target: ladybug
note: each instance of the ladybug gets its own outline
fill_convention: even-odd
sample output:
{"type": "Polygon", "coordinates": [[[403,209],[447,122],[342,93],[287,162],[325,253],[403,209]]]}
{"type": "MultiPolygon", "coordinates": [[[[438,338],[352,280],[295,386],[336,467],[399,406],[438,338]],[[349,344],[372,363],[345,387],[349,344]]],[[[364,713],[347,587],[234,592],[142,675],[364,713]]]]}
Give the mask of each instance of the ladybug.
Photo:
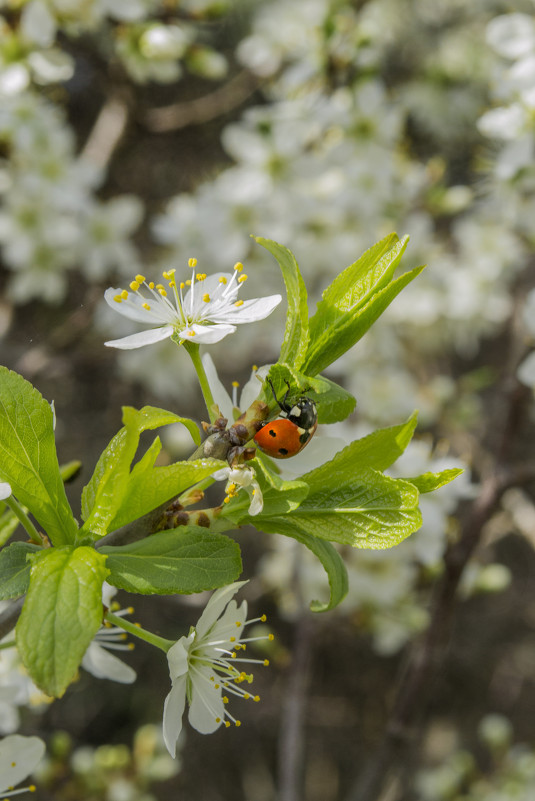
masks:
{"type": "Polygon", "coordinates": [[[281,410],[280,416],[276,419],[263,425],[254,437],[254,443],[261,451],[273,458],[281,459],[293,457],[302,450],[309,442],[317,428],[317,413],[316,406],[310,398],[301,395],[294,404],[287,403],[291,390],[287,381],[288,390],[282,401],[277,399],[272,383],[268,378],[274,398],[281,410]]]}

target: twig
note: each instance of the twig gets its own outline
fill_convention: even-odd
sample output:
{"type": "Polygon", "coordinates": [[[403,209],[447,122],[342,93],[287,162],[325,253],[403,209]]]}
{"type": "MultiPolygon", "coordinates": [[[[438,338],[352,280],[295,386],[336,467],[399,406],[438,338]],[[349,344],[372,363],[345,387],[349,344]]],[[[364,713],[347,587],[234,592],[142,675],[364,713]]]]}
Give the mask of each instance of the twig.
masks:
{"type": "Polygon", "coordinates": [[[296,637],[290,674],[286,689],[286,697],[283,704],[280,724],[279,753],[279,801],[300,801],[301,797],[303,742],[303,723],[308,681],[308,668],[315,625],[310,613],[305,613],[296,624],[296,637]]]}
{"type": "Polygon", "coordinates": [[[25,596],[24,596],[12,602],[0,615],[0,639],[3,638],[12,631],[15,626],[23,606],[25,596]]]}
{"type": "Polygon", "coordinates": [[[111,160],[114,152],[126,130],[129,115],[126,102],[118,96],[112,96],[102,107],[81,154],[81,158],[90,161],[99,169],[105,169],[111,160]]]}
{"type": "Polygon", "coordinates": [[[240,105],[257,90],[260,80],[248,71],[243,70],[218,89],[206,95],[194,100],[176,103],[147,111],[142,121],[149,130],[158,133],[181,129],[191,125],[199,125],[210,121],[229,112],[240,105]]]}

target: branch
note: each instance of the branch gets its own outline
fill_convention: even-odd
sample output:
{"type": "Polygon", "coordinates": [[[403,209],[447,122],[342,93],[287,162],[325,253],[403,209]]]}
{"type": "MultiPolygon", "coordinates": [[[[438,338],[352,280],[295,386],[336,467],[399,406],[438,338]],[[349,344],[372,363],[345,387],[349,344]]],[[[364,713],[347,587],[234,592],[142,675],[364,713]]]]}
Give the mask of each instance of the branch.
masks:
{"type": "Polygon", "coordinates": [[[181,129],[193,125],[199,125],[215,119],[242,105],[244,101],[254,93],[260,84],[259,78],[244,70],[232,78],[220,88],[206,95],[194,100],[176,103],[147,111],[142,121],[149,130],[158,133],[181,129]]]}
{"type": "Polygon", "coordinates": [[[114,152],[125,132],[129,118],[127,103],[118,96],[112,96],[102,107],[81,154],[81,158],[89,161],[99,169],[105,169],[111,160],[114,152]]]}

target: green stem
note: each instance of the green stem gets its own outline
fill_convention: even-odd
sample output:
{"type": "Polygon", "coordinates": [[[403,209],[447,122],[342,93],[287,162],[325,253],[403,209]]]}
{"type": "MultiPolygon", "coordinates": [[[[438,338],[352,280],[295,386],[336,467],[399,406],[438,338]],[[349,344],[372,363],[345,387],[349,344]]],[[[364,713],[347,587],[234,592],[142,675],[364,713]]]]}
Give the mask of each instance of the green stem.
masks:
{"type": "Polygon", "coordinates": [[[0,650],[9,648],[14,647],[16,646],[16,642],[13,638],[13,640],[0,643],[0,650]]]}
{"type": "Polygon", "coordinates": [[[27,514],[13,496],[11,496],[3,500],[14,513],[28,534],[31,540],[38,545],[43,546],[43,541],[27,514]]]}
{"type": "Polygon", "coordinates": [[[199,352],[199,345],[191,342],[184,342],[184,347],[189,354],[197,374],[211,423],[213,423],[218,416],[215,403],[202,362],[199,352]]]}
{"type": "Polygon", "coordinates": [[[160,637],[123,618],[108,611],[106,614],[106,620],[121,628],[130,634],[155,646],[166,652],[167,652],[174,642],[160,637]]]}

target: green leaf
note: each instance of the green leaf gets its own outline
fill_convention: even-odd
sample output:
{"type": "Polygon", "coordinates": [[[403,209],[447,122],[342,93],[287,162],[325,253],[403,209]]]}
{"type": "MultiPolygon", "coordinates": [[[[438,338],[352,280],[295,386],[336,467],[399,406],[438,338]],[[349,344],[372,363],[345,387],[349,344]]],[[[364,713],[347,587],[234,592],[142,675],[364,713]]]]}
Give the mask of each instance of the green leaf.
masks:
{"type": "Polygon", "coordinates": [[[223,586],[237,579],[242,569],[239,545],[228,537],[197,526],[181,526],[176,529],[156,534],[130,545],[115,547],[111,546],[103,547],[100,551],[108,556],[106,564],[110,571],[108,582],[130,592],[145,594],[195,593],[223,586]]]}
{"type": "Polygon", "coordinates": [[[310,388],[306,393],[316,404],[319,424],[330,424],[344,420],[354,411],[356,404],[356,400],[354,396],[342,387],[329,379],[322,376],[318,376],[314,378],[308,378],[308,384],[310,388]]]}
{"type": "Polygon", "coordinates": [[[108,572],[105,566],[105,556],[90,547],[82,546],[73,550],[66,548],[47,549],[33,557],[28,593],[16,629],[17,647],[23,663],[37,686],[50,696],[61,697],[76,674],[79,665],[88,647],[102,622],[103,612],[101,595],[103,582],[108,572]]]}
{"type": "Polygon", "coordinates": [[[4,600],[21,596],[27,591],[30,578],[30,564],[27,560],[27,555],[41,550],[40,546],[30,543],[16,542],[0,551],[0,600],[4,600]]]}
{"type": "Polygon", "coordinates": [[[303,480],[322,481],[329,481],[332,470],[341,471],[347,474],[367,468],[383,471],[393,464],[403,453],[411,440],[417,423],[417,413],[415,412],[406,422],[400,425],[379,429],[363,438],[354,441],[335,455],[333,459],[303,476],[303,480]]]}
{"type": "Polygon", "coordinates": [[[330,599],[326,604],[316,600],[311,602],[310,607],[313,612],[324,612],[332,609],[339,605],[346,595],[348,590],[348,579],[346,567],[340,555],[331,543],[317,538],[294,529],[285,531],[281,533],[294,539],[306,546],[320,561],[327,574],[330,590],[330,599]]]}
{"type": "Polygon", "coordinates": [[[108,526],[108,530],[114,530],[134,520],[138,519],[171,498],[178,495],[188,488],[229,464],[215,459],[202,459],[175,463],[170,465],[154,467],[154,463],[161,449],[161,442],[157,437],[138,463],[132,468],[121,504],[108,526]]]}
{"type": "MultiPolygon", "coordinates": [[[[298,508],[280,516],[251,518],[249,522],[269,533],[280,533],[292,535],[294,531],[342,544],[361,548],[384,549],[398,544],[421,526],[421,514],[418,507],[418,492],[415,486],[405,481],[388,477],[375,470],[367,470],[351,475],[343,469],[337,470],[333,468],[328,482],[323,480],[310,482],[309,493],[298,508]]],[[[302,477],[305,482],[311,473],[302,477]]]]}
{"type": "Polygon", "coordinates": [[[451,482],[458,476],[465,471],[461,468],[450,468],[436,473],[428,472],[416,477],[404,478],[405,481],[409,482],[415,486],[421,494],[431,492],[451,482]]]}
{"type": "Polygon", "coordinates": [[[393,235],[383,243],[397,242],[384,254],[385,245],[380,243],[369,251],[357,262],[341,274],[325,292],[316,313],[310,320],[310,345],[301,368],[302,372],[313,376],[320,372],[351,348],[366,332],[405,286],[425,268],[418,267],[391,280],[407,243],[407,237],[400,241],[393,235]]]}
{"type": "Polygon", "coordinates": [[[16,530],[20,522],[12,510],[8,508],[5,504],[0,503],[0,546],[3,546],[11,537],[16,530]]]}
{"type": "Polygon", "coordinates": [[[123,417],[124,427],[116,434],[100,457],[92,477],[82,492],[82,517],[85,522],[81,532],[90,532],[94,535],[100,537],[106,534],[113,519],[123,504],[130,477],[130,466],[137,450],[140,435],[144,430],[151,429],[178,422],[184,424],[190,432],[196,445],[200,444],[200,436],[197,426],[193,421],[154,407],[147,406],[138,411],[130,407],[123,407],[123,417]]]}
{"type": "Polygon", "coordinates": [[[294,256],[287,248],[271,240],[260,237],[253,237],[255,241],[271,252],[278,262],[286,285],[288,309],[285,332],[280,354],[279,361],[291,364],[298,370],[303,362],[309,341],[309,332],[307,298],[306,288],[294,256]]]}
{"type": "Polygon", "coordinates": [[[33,386],[19,375],[0,366],[0,479],[10,484],[14,495],[28,509],[45,531],[54,545],[59,546],[74,541],[78,528],[67,500],[59,468],[54,438],[54,420],[51,406],[33,386]]]}

